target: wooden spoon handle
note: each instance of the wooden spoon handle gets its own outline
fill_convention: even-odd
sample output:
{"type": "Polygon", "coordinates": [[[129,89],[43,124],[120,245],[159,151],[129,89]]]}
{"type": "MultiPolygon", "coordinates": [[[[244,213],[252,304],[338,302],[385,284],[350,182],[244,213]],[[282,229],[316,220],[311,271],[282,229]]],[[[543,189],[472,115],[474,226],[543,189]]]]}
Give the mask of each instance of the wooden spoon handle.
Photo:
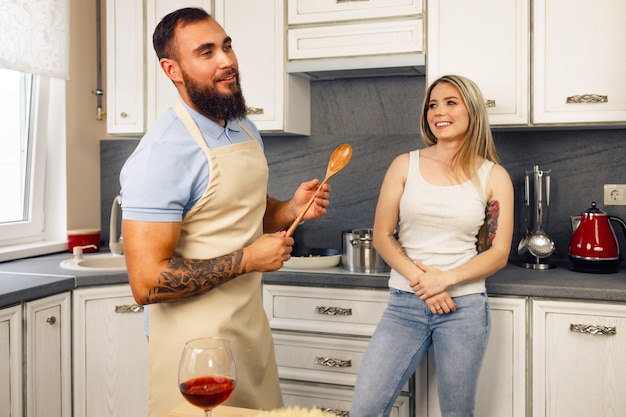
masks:
{"type": "Polygon", "coordinates": [[[302,212],[298,215],[289,228],[286,233],[286,236],[289,237],[291,236],[297,227],[302,221],[305,215],[312,204],[319,191],[326,182],[327,182],[328,178],[325,178],[318,186],[314,193],[310,199],[302,212]]]}

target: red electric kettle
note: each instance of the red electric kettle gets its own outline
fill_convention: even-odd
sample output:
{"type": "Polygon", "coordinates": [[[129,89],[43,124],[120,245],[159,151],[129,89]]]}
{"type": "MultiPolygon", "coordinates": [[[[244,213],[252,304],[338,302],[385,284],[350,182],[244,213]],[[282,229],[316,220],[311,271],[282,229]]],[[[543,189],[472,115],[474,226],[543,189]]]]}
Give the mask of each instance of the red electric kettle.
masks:
{"type": "Polygon", "coordinates": [[[619,264],[622,259],[617,238],[610,222],[614,221],[619,223],[626,237],[626,223],[619,217],[606,215],[607,213],[597,208],[597,202],[592,202],[590,208],[581,214],[581,220],[570,241],[568,251],[573,270],[581,272],[598,273],[614,273],[618,271],[619,264]]]}

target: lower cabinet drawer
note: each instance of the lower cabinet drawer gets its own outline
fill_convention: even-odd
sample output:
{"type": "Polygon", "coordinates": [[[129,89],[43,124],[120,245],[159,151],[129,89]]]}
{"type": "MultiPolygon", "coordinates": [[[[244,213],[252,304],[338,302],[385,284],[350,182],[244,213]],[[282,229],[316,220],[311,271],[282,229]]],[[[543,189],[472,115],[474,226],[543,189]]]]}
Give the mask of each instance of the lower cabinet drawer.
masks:
{"type": "Polygon", "coordinates": [[[289,334],[274,332],[273,335],[280,378],[344,385],[354,385],[368,341],[364,339],[329,337],[325,335],[310,336],[289,334]]]}
{"type": "Polygon", "coordinates": [[[263,299],[264,307],[272,329],[288,330],[356,336],[371,336],[386,307],[390,292],[386,289],[375,290],[330,288],[275,285],[263,285],[263,299]]]}
{"type": "MultiPolygon", "coordinates": [[[[348,417],[353,395],[353,391],[351,387],[347,387],[332,385],[303,383],[285,380],[281,380],[281,386],[284,402],[286,407],[295,406],[308,409],[313,408],[319,408],[341,417],[348,417]]],[[[405,394],[401,394],[394,405],[390,415],[392,417],[410,417],[411,402],[409,396],[405,394]]]]}
{"type": "MultiPolygon", "coordinates": [[[[280,379],[284,379],[342,385],[355,386],[357,377],[369,339],[344,337],[337,337],[326,335],[309,335],[293,333],[280,332],[274,331],[273,336],[280,379]]],[[[402,388],[404,392],[409,392],[409,383],[402,388]]]]}

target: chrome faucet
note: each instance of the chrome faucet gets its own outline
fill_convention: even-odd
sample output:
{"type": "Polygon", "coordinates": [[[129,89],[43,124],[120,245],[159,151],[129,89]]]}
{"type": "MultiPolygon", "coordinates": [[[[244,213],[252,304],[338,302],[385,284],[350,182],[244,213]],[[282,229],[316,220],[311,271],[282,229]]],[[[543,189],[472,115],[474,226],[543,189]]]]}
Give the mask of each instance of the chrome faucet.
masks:
{"type": "Polygon", "coordinates": [[[110,229],[109,244],[109,248],[112,254],[117,255],[123,255],[124,251],[123,246],[121,229],[119,235],[119,240],[118,237],[118,233],[117,229],[118,219],[120,217],[122,200],[120,194],[114,198],[112,205],[110,220],[110,229]]]}

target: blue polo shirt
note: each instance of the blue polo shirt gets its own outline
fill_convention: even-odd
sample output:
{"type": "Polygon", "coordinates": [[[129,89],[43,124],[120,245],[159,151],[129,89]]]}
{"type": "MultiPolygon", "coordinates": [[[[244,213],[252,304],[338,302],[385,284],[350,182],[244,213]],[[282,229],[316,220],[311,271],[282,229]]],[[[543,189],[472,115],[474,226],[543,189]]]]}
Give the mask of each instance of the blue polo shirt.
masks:
{"type": "MultiPolygon", "coordinates": [[[[208,185],[210,174],[206,156],[177,115],[172,107],[158,119],[141,140],[139,144],[124,164],[120,174],[123,218],[129,220],[161,222],[180,222],[183,216],[203,195],[208,185]]],[[[263,148],[263,143],[256,127],[249,119],[229,120],[225,128],[205,117],[183,103],[202,133],[207,146],[213,148],[251,140],[247,133],[239,126],[238,122],[244,125],[256,138],[263,148]]]]}

